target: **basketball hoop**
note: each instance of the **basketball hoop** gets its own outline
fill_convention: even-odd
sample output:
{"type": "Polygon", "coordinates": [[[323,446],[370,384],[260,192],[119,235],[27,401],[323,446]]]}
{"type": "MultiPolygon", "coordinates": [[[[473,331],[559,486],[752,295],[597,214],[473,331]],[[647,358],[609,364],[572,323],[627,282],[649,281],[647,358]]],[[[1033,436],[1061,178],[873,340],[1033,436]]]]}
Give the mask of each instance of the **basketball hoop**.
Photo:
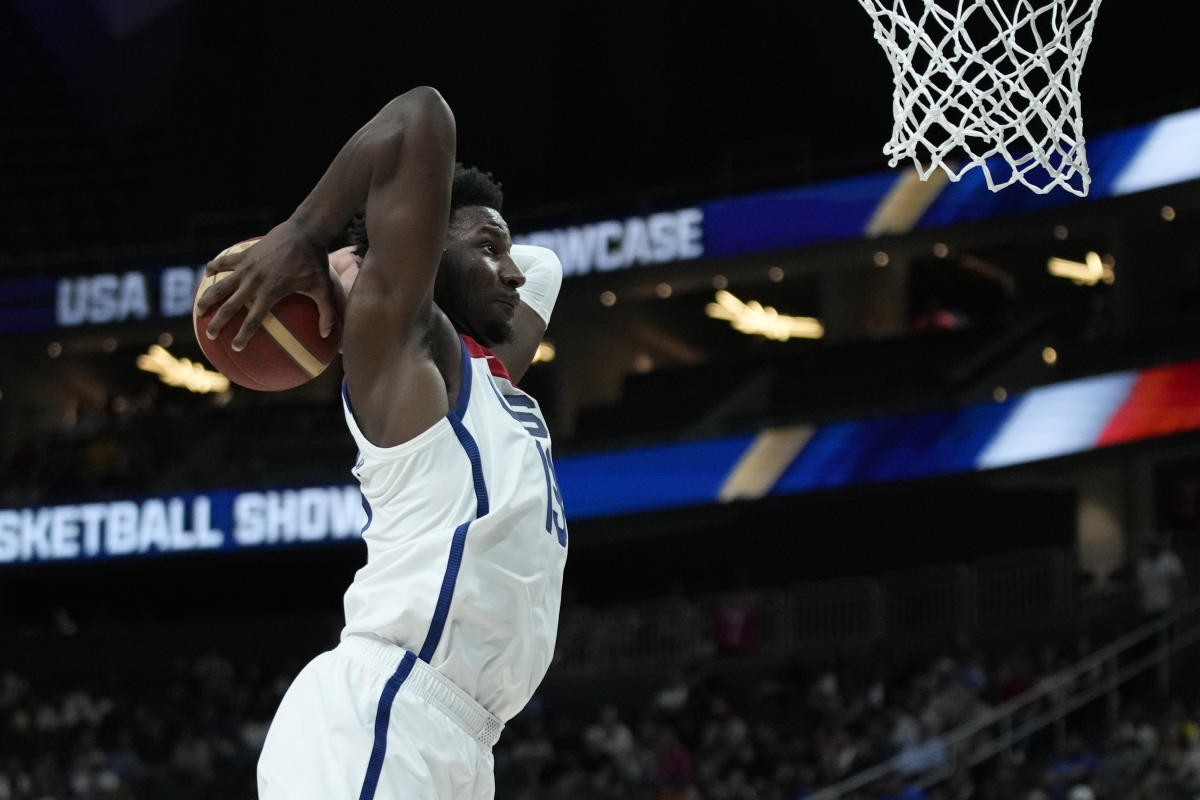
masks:
{"type": "Polygon", "coordinates": [[[875,38],[882,46],[894,71],[893,107],[895,123],[890,141],[882,149],[892,167],[910,157],[923,181],[940,166],[954,182],[975,166],[983,169],[989,190],[997,191],[1018,182],[1043,195],[1057,185],[1081,197],[1086,196],[1090,183],[1082,126],[1079,81],[1101,0],[859,0],[872,17],[875,38]]]}

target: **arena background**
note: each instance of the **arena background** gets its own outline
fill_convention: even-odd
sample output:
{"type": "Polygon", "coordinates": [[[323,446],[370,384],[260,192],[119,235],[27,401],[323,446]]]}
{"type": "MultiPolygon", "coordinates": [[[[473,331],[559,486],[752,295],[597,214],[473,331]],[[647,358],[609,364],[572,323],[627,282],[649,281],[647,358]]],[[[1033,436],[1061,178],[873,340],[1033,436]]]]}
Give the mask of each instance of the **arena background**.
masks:
{"type": "Polygon", "coordinates": [[[5,122],[0,128],[0,337],[0,798],[252,797],[255,750],[281,691],[305,660],[337,640],[341,594],[364,557],[337,389],[340,366],[291,393],[188,392],[137,366],[156,343],[178,358],[202,361],[186,314],[197,270],[220,249],[283,220],[352,132],[393,96],[419,83],[439,87],[457,114],[460,159],[492,170],[506,188],[506,214],[518,238],[553,244],[569,270],[547,338],[555,357],[532,367],[523,384],[547,410],[571,526],[559,655],[534,705],[510,725],[497,749],[498,798],[799,798],[893,758],[894,769],[843,797],[1067,797],[1194,796],[1197,694],[1188,647],[1197,624],[1184,597],[1172,638],[1138,626],[1136,564],[1146,541],[1165,534],[1194,585],[1200,561],[1200,428],[1199,87],[1194,74],[1194,8],[1106,0],[1080,87],[1096,183],[1088,199],[1011,188],[992,196],[976,174],[959,184],[913,185],[879,153],[891,130],[891,73],[857,2],[747,3],[710,9],[664,4],[470,6],[15,0],[0,7],[5,122]],[[823,322],[824,338],[775,341],[705,315],[719,291],[823,322]],[[1048,258],[1082,261],[1097,255],[1113,279],[1086,286],[1049,274],[1048,258]],[[1026,722],[1037,732],[1001,741],[1026,722]]]}

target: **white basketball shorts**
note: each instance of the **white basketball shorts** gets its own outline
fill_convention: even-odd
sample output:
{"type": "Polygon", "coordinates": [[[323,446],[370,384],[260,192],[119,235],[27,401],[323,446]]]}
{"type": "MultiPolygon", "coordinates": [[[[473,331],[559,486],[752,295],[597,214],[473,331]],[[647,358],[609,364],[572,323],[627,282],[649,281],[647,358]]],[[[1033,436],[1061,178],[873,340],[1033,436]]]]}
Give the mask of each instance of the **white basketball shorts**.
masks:
{"type": "Polygon", "coordinates": [[[494,765],[491,750],[504,724],[451,682],[407,650],[364,636],[347,636],[335,649],[318,655],[299,673],[283,698],[270,727],[257,767],[259,800],[491,800],[494,796],[494,765]]]}

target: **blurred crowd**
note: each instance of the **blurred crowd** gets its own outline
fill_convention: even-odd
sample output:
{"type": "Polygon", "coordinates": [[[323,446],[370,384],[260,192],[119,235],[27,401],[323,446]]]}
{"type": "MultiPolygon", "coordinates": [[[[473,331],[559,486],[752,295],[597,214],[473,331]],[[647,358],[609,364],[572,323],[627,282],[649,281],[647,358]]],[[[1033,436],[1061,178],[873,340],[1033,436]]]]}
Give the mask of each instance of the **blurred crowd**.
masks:
{"type": "Polygon", "coordinates": [[[234,664],[228,659],[215,656],[189,663],[178,660],[151,678],[112,674],[91,677],[75,686],[42,687],[35,677],[6,672],[0,679],[0,796],[3,800],[132,799],[255,798],[253,771],[275,705],[288,681],[284,674],[263,672],[253,663],[234,664]]]}
{"type": "MultiPolygon", "coordinates": [[[[1064,737],[1045,730],[972,770],[954,770],[948,732],[1032,688],[1095,649],[1085,637],[1070,646],[1007,646],[995,652],[964,645],[951,653],[908,656],[893,652],[851,662],[797,663],[764,673],[740,670],[741,661],[719,644],[731,621],[713,619],[710,653],[683,666],[659,668],[656,689],[610,703],[598,691],[587,708],[560,709],[540,695],[508,726],[494,752],[499,800],[800,800],[818,789],[885,760],[897,765],[897,776],[852,795],[863,800],[1132,800],[1192,798],[1200,791],[1200,705],[1194,704],[1186,680],[1176,683],[1174,701],[1140,706],[1138,697],[1126,697],[1115,719],[1101,700],[1070,715],[1064,737]],[[949,767],[949,778],[923,790],[914,778],[939,765],[949,767]]],[[[0,800],[234,799],[255,797],[254,766],[274,709],[300,664],[212,656],[161,664],[153,672],[104,671],[65,685],[9,671],[0,675],[0,800]]],[[[1016,722],[1046,709],[1034,704],[1016,722]]],[[[1084,683],[1101,679],[1099,670],[1079,678],[1084,683]]],[[[1149,686],[1143,698],[1158,700],[1149,686]]]]}
{"type": "Polygon", "coordinates": [[[352,440],[346,435],[335,400],[319,404],[301,402],[268,404],[268,399],[250,396],[239,405],[227,407],[228,393],[214,396],[162,391],[156,383],[147,383],[135,392],[107,395],[91,403],[78,403],[65,410],[58,425],[44,428],[25,426],[0,445],[0,509],[62,502],[115,500],[158,491],[194,491],[221,485],[273,486],[295,479],[349,479],[348,470],[354,455],[352,440]],[[248,453],[241,445],[252,432],[260,446],[248,453]],[[302,460],[294,456],[297,442],[308,444],[302,460]]]}
{"type": "MultiPolygon", "coordinates": [[[[989,658],[978,648],[916,661],[885,656],[853,666],[833,662],[820,669],[795,668],[751,683],[705,680],[696,673],[676,671],[644,705],[622,710],[610,704],[585,721],[533,710],[514,721],[496,751],[499,797],[527,800],[802,800],[820,789],[885,761],[895,766],[893,774],[847,796],[861,800],[1132,800],[1193,798],[1200,789],[1200,707],[1180,701],[1148,706],[1129,702],[1114,725],[1099,705],[1069,716],[1070,731],[1057,746],[1052,730],[1034,736],[971,770],[955,768],[949,732],[1030,689],[1092,649],[1083,638],[1072,648],[1045,647],[1036,653],[1021,645],[989,658]],[[944,767],[946,778],[923,790],[917,784],[918,775],[944,767]]],[[[1013,723],[1018,725],[1047,710],[1047,702],[1026,708],[1013,723]]],[[[1081,678],[1084,683],[1101,679],[1099,671],[1081,678]]]]}
{"type": "Polygon", "coordinates": [[[128,496],[143,491],[173,458],[178,459],[177,448],[180,432],[187,429],[193,406],[176,402],[161,403],[161,392],[150,383],[141,392],[123,394],[91,403],[79,403],[64,412],[60,425],[43,430],[29,428],[18,430],[2,452],[6,455],[0,462],[0,506],[17,507],[57,500],[74,500],[81,496],[100,500],[128,496]]]}

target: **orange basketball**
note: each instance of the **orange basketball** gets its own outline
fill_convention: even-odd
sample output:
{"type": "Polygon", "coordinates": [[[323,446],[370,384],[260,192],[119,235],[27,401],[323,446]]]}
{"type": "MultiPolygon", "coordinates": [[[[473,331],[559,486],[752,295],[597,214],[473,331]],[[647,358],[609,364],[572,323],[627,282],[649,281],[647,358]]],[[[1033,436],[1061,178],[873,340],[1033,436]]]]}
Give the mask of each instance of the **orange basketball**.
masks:
{"type": "MultiPolygon", "coordinates": [[[[231,381],[241,386],[261,391],[280,391],[297,387],[320,375],[339,352],[340,331],[337,327],[327,338],[321,338],[318,307],[312,299],[297,293],[283,298],[267,314],[260,329],[256,331],[242,351],[235,351],[231,343],[246,316],[246,310],[239,311],[224,327],[215,340],[210,340],[204,332],[217,307],[202,316],[197,313],[195,302],[207,289],[233,273],[227,271],[205,276],[197,288],[193,304],[193,328],[198,343],[210,363],[231,381]]],[[[261,237],[237,243],[224,251],[217,257],[247,249],[261,237]]]]}

